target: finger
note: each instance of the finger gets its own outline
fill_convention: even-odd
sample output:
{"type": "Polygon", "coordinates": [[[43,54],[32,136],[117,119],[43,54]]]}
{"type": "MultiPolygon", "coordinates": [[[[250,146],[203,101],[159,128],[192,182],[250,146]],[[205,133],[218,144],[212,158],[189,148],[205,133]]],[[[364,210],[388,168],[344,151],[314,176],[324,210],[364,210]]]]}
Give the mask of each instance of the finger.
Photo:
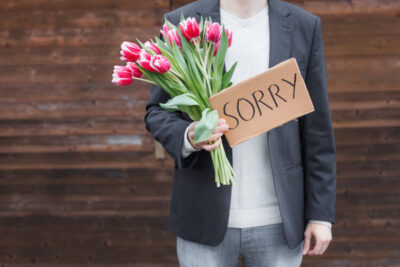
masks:
{"type": "MultiPolygon", "coordinates": [[[[220,133],[214,133],[216,134],[212,134],[210,138],[204,141],[195,143],[193,143],[197,145],[195,146],[199,146],[210,145],[210,143],[216,140],[222,136],[224,134],[220,133]]],[[[194,137],[194,133],[192,137],[193,139],[194,137]]]]}
{"type": "Polygon", "coordinates": [[[318,255],[322,254],[322,253],[324,246],[324,245],[321,239],[317,237],[316,240],[314,247],[310,250],[308,254],[311,255],[318,255]]]}
{"type": "Polygon", "coordinates": [[[225,119],[221,118],[220,118],[217,125],[221,125],[226,123],[225,119]]]}
{"type": "Polygon", "coordinates": [[[325,252],[327,249],[330,243],[332,238],[329,238],[327,239],[323,241],[322,240],[323,246],[323,248],[321,254],[325,253],[325,252]]]}
{"type": "Polygon", "coordinates": [[[214,150],[220,145],[222,141],[220,137],[215,143],[208,145],[204,145],[201,147],[205,150],[210,151],[214,150]]]}
{"type": "Polygon", "coordinates": [[[311,234],[310,232],[306,232],[304,236],[305,237],[304,242],[303,251],[303,255],[307,254],[309,252],[311,243],[311,234]]]}
{"type": "Polygon", "coordinates": [[[224,123],[225,124],[217,125],[217,126],[214,131],[214,133],[222,132],[222,133],[228,130],[229,130],[229,128],[228,124],[224,123]]]}
{"type": "Polygon", "coordinates": [[[211,135],[211,137],[204,142],[206,145],[207,145],[212,142],[216,140],[222,136],[224,134],[222,133],[218,132],[220,133],[215,133],[211,135]]]}

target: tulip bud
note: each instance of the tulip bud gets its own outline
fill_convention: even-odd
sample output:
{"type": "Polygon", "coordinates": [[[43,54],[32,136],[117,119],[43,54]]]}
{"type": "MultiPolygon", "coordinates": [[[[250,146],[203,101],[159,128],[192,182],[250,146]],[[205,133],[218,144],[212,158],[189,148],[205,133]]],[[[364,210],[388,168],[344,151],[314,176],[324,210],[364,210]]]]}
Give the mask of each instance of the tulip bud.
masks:
{"type": "Polygon", "coordinates": [[[146,41],[144,45],[145,46],[149,48],[157,54],[161,54],[161,52],[157,46],[149,41],[146,41]]]}
{"type": "Polygon", "coordinates": [[[124,86],[129,85],[133,82],[132,73],[127,67],[123,66],[114,66],[114,69],[112,82],[120,86],[124,86]]]}
{"type": "Polygon", "coordinates": [[[178,33],[177,30],[173,29],[171,31],[170,29],[167,33],[169,40],[169,41],[172,47],[172,42],[177,43],[175,44],[179,47],[181,47],[181,41],[178,33]]]}
{"type": "Polygon", "coordinates": [[[134,77],[138,78],[142,78],[143,74],[142,72],[136,64],[137,63],[132,62],[128,62],[126,66],[131,72],[134,77]]]}
{"type": "MultiPolygon", "coordinates": [[[[232,31],[230,31],[227,29],[225,29],[228,39],[228,47],[230,47],[232,42],[232,31]]],[[[221,29],[221,34],[218,42],[215,44],[213,56],[216,56],[216,54],[218,50],[220,44],[220,40],[222,36],[222,27],[221,29]]]]}
{"type": "Polygon", "coordinates": [[[140,53],[140,57],[137,62],[138,62],[141,67],[148,71],[153,71],[153,70],[150,66],[151,55],[145,50],[143,48],[140,53]]]}
{"type": "Polygon", "coordinates": [[[154,55],[156,56],[152,56],[152,57],[149,64],[150,66],[153,70],[154,71],[161,74],[167,72],[170,68],[170,64],[169,60],[165,57],[161,55],[154,55]]]}
{"type": "Polygon", "coordinates": [[[199,37],[200,32],[199,31],[199,26],[195,18],[191,17],[190,17],[185,20],[179,23],[179,26],[181,30],[183,36],[190,42],[194,39],[199,37]]]}
{"type": "Polygon", "coordinates": [[[121,48],[121,53],[120,51],[121,56],[120,59],[124,61],[135,62],[139,57],[141,49],[138,45],[130,42],[126,42],[126,41],[122,43],[121,48]]]}
{"type": "Polygon", "coordinates": [[[228,47],[230,47],[232,42],[232,31],[229,30],[225,28],[227,34],[228,40],[228,47]]]}
{"type": "Polygon", "coordinates": [[[215,22],[211,25],[207,26],[206,31],[206,36],[205,36],[207,41],[209,42],[216,43],[218,42],[220,38],[221,28],[219,23],[215,22]]]}
{"type": "Polygon", "coordinates": [[[215,57],[217,53],[220,43],[220,40],[219,42],[215,44],[214,49],[213,56],[215,57]]]}

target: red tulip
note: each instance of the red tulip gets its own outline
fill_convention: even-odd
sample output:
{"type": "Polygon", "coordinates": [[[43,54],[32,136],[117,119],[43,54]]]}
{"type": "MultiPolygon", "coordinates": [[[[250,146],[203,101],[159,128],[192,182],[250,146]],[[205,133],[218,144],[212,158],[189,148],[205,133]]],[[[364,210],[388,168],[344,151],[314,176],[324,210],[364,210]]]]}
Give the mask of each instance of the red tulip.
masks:
{"type": "Polygon", "coordinates": [[[195,18],[191,17],[190,17],[185,20],[179,23],[179,26],[181,30],[183,36],[190,42],[194,39],[199,37],[200,32],[199,31],[199,26],[195,18]]]}
{"type": "MultiPolygon", "coordinates": [[[[228,41],[228,47],[230,47],[232,42],[232,32],[227,29],[225,29],[226,33],[227,33],[228,41]]],[[[213,56],[214,55],[215,57],[220,44],[220,40],[215,44],[213,56]]],[[[222,35],[222,28],[221,30],[221,34],[220,38],[222,35]]]]}
{"type": "Polygon", "coordinates": [[[169,41],[172,46],[172,41],[179,47],[181,47],[181,41],[178,33],[177,30],[173,29],[171,31],[170,29],[167,33],[169,40],[169,41]]]}
{"type": "Polygon", "coordinates": [[[132,73],[127,67],[123,66],[114,66],[114,69],[112,82],[120,86],[124,86],[129,85],[133,82],[132,73]]]}
{"type": "Polygon", "coordinates": [[[144,45],[145,46],[149,48],[155,52],[157,54],[161,54],[161,52],[157,46],[149,41],[146,41],[144,45]]]}
{"type": "Polygon", "coordinates": [[[126,41],[122,43],[121,48],[121,53],[120,51],[121,56],[120,59],[124,61],[133,62],[135,62],[139,57],[141,49],[138,45],[130,42],[126,42],[126,41]]]}
{"type": "Polygon", "coordinates": [[[142,72],[134,62],[128,62],[126,66],[131,72],[133,76],[138,78],[142,78],[143,74],[142,72]]]}
{"type": "Polygon", "coordinates": [[[167,24],[168,23],[164,23],[162,28],[164,29],[160,30],[160,32],[165,38],[165,35],[170,29],[167,24]]]}
{"type": "MultiPolygon", "coordinates": [[[[225,28],[227,34],[228,40],[228,47],[230,47],[232,42],[232,31],[229,30],[225,28]]],[[[221,32],[222,34],[222,31],[221,32]]]]}
{"type": "Polygon", "coordinates": [[[213,56],[215,57],[217,53],[220,43],[220,40],[219,42],[215,44],[214,49],[213,56]]]}
{"type": "Polygon", "coordinates": [[[211,25],[210,26],[208,22],[207,24],[206,31],[206,40],[213,43],[217,43],[218,42],[220,38],[221,28],[219,23],[215,22],[211,25]]]}
{"type": "Polygon", "coordinates": [[[150,66],[151,55],[145,50],[143,48],[140,53],[140,57],[137,62],[138,62],[140,66],[146,70],[151,71],[153,71],[151,67],[150,66]]]}
{"type": "Polygon", "coordinates": [[[154,55],[153,57],[152,55],[150,62],[150,66],[153,70],[154,71],[161,74],[167,72],[170,68],[170,63],[167,58],[161,55],[154,55]]]}

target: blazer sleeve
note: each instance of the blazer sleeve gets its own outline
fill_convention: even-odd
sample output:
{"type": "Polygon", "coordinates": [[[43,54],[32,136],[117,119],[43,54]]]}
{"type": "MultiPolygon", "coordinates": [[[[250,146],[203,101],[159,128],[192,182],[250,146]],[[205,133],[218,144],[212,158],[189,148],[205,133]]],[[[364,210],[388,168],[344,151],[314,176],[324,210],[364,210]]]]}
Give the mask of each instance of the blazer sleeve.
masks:
{"type": "Polygon", "coordinates": [[[328,98],[326,75],[326,68],[323,39],[322,34],[321,19],[317,17],[314,30],[310,55],[306,78],[306,85],[313,103],[315,111],[299,119],[300,125],[303,151],[305,182],[305,219],[327,221],[334,223],[336,195],[336,151],[328,98]]]}
{"type": "MultiPolygon", "coordinates": [[[[152,85],[149,99],[146,105],[146,113],[144,119],[146,128],[163,147],[175,162],[175,167],[181,168],[190,167],[198,156],[196,152],[190,154],[188,157],[184,158],[182,154],[182,150],[185,136],[185,131],[191,121],[186,120],[182,117],[182,113],[178,111],[174,112],[166,111],[160,107],[159,103],[166,103],[171,97],[162,88],[156,85],[152,85]]],[[[164,14],[163,18],[166,18],[170,21],[172,21],[164,14]]],[[[163,37],[160,33],[160,39],[163,40],[163,37]]]]}

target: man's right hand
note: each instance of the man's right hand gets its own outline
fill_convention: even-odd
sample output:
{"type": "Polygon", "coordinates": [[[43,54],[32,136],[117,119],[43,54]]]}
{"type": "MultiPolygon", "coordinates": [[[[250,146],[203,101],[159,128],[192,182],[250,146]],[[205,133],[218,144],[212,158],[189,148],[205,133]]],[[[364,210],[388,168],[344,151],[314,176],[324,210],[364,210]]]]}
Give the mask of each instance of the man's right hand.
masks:
{"type": "Polygon", "coordinates": [[[203,149],[209,151],[215,150],[222,142],[221,136],[229,129],[229,127],[225,120],[226,119],[219,119],[218,125],[217,126],[210,138],[205,141],[196,143],[194,143],[194,128],[195,126],[198,122],[197,121],[193,122],[189,125],[189,128],[187,133],[187,137],[192,146],[198,149],[203,149]]]}

